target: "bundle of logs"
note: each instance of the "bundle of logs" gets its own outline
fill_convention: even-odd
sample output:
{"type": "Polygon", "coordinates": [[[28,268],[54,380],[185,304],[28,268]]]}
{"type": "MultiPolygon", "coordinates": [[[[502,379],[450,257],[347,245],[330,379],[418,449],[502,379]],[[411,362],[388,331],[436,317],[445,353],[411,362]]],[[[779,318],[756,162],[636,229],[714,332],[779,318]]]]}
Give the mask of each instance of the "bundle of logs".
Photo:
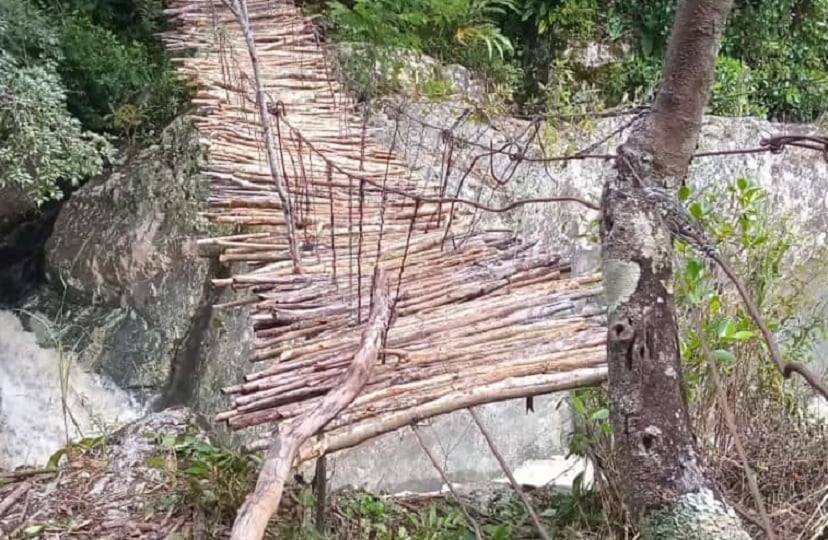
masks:
{"type": "MultiPolygon", "coordinates": [[[[254,450],[270,446],[271,457],[282,465],[265,465],[261,478],[281,477],[297,455],[300,461],[353,445],[424,418],[480,404],[594,384],[606,378],[604,313],[594,298],[600,293],[600,275],[572,276],[569,264],[504,230],[477,230],[476,209],[446,198],[446,185],[416,174],[390,150],[376,144],[329,70],[329,62],[308,21],[287,1],[173,0],[166,11],[176,28],[163,35],[168,49],[177,53],[178,72],[196,88],[194,122],[208,154],[203,174],[210,184],[207,217],[233,231],[199,241],[217,249],[221,260],[234,268],[233,277],[213,280],[216,285],[242,291],[240,298],[216,309],[247,308],[255,331],[254,371],[223,389],[232,399],[232,408],[217,417],[234,430],[270,423],[281,433],[294,433],[290,443],[261,440],[249,446],[254,450]],[[313,433],[325,436],[300,446],[313,433]]],[[[484,178],[469,178],[467,184],[486,185],[484,178]]],[[[261,484],[261,498],[273,495],[261,484]]],[[[242,521],[257,512],[242,511],[242,521]]]]}

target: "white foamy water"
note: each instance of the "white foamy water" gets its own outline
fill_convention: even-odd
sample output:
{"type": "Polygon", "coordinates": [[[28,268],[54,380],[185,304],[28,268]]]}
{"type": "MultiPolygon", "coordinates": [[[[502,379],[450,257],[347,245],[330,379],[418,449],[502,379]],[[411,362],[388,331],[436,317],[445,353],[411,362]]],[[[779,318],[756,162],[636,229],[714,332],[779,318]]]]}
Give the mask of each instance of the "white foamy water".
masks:
{"type": "Polygon", "coordinates": [[[44,349],[39,346],[34,333],[25,331],[17,317],[9,311],[0,311],[0,468],[10,469],[22,465],[43,465],[53,453],[65,444],[66,434],[61,386],[61,364],[69,372],[65,399],[69,436],[72,440],[104,433],[140,416],[141,412],[125,392],[105,378],[87,371],[75,363],[71,354],[65,352],[62,357],[56,349],[44,349]]]}

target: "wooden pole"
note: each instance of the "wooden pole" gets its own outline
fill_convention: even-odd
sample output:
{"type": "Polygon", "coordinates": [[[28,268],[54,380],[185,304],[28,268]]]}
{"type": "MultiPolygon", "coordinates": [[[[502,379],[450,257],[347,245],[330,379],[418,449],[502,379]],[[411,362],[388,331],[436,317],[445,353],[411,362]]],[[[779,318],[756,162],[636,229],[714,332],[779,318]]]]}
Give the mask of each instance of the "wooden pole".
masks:
{"type": "Polygon", "coordinates": [[[273,436],[254,491],[240,508],[231,533],[231,540],[255,540],[263,538],[269,520],[278,508],[285,482],[301,445],[310,438],[354,400],[370,377],[392,314],[389,275],[376,266],[374,274],[375,286],[368,324],[363,334],[360,347],[347,371],[337,386],[327,394],[319,406],[309,411],[289,424],[284,431],[277,431],[273,436]]]}

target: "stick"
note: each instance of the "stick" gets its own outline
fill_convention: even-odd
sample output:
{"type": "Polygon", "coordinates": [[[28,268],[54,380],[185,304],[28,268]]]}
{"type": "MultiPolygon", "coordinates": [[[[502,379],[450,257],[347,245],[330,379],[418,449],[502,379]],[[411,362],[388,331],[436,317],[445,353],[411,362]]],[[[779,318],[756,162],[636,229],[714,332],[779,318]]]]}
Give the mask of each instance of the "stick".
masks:
{"type": "Polygon", "coordinates": [[[231,533],[231,540],[254,540],[263,538],[269,519],[278,508],[285,482],[300,446],[353,401],[369,379],[392,314],[390,292],[390,280],[388,274],[375,266],[374,279],[376,284],[367,326],[363,334],[361,345],[340,384],[328,393],[318,407],[309,411],[289,424],[283,432],[276,431],[271,442],[254,491],[240,508],[231,533]]]}
{"type": "Polygon", "coordinates": [[[697,310],[693,310],[693,318],[702,351],[704,355],[713,380],[717,399],[722,410],[727,428],[733,438],[734,446],[741,461],[746,475],[749,489],[754,500],[768,540],[776,540],[777,536],[775,535],[772,523],[767,513],[754,471],[751,467],[740,437],[736,421],[723,390],[723,385],[718,368],[712,354],[697,310]]]}
{"type": "Polygon", "coordinates": [[[246,0],[234,0],[236,17],[246,42],[252,66],[254,83],[256,88],[256,100],[263,131],[271,175],[274,182],[283,207],[286,230],[291,257],[293,261],[295,273],[301,273],[301,266],[298,248],[296,241],[295,226],[290,198],[283,181],[278,172],[276,166],[277,159],[275,151],[275,144],[269,119],[267,98],[263,85],[254,37],[250,25],[246,0]]]}
{"type": "Polygon", "coordinates": [[[0,517],[4,516],[11,506],[32,487],[32,482],[24,482],[18,486],[7,496],[4,499],[0,504],[0,517]]]}
{"type": "Polygon", "coordinates": [[[313,485],[313,489],[315,497],[315,527],[318,532],[324,534],[325,526],[326,494],[327,496],[327,469],[326,456],[322,455],[317,459],[315,467],[315,473],[313,485]]]}
{"type": "Polygon", "coordinates": [[[416,437],[420,446],[428,457],[435,469],[439,474],[441,478],[457,501],[465,517],[474,530],[476,539],[483,540],[483,538],[478,523],[473,518],[460,496],[454,489],[446,474],[440,466],[438,461],[431,451],[425,444],[416,424],[411,424],[410,426],[416,437]]]}
{"type": "Polygon", "coordinates": [[[467,409],[483,435],[492,452],[495,456],[515,491],[526,508],[540,536],[544,540],[551,540],[547,532],[541,523],[529,500],[516,481],[508,465],[496,446],[490,434],[473,408],[467,409]]]}
{"type": "Polygon", "coordinates": [[[821,381],[819,377],[802,364],[798,362],[787,362],[783,360],[776,341],[766,324],[757,307],[741,281],[725,260],[715,251],[711,257],[720,267],[735,286],[755,323],[759,328],[767,345],[773,361],[785,379],[789,379],[793,371],[799,373],[811,386],[815,390],[828,400],[828,387],[821,381]]]}

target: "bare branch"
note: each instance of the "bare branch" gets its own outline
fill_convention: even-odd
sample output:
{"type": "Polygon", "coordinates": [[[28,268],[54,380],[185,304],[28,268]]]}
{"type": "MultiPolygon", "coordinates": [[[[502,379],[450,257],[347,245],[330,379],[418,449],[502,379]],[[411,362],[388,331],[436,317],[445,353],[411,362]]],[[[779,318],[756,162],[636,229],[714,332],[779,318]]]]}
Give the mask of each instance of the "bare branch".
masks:
{"type": "Polygon", "coordinates": [[[798,362],[784,362],[776,340],[742,282],[730,266],[717,252],[710,254],[711,258],[719,265],[737,289],[754,323],[758,326],[771,355],[773,362],[786,379],[790,378],[793,372],[797,372],[809,383],[812,388],[821,394],[824,398],[828,400],[828,387],[821,381],[819,377],[802,364],[798,362]]]}

